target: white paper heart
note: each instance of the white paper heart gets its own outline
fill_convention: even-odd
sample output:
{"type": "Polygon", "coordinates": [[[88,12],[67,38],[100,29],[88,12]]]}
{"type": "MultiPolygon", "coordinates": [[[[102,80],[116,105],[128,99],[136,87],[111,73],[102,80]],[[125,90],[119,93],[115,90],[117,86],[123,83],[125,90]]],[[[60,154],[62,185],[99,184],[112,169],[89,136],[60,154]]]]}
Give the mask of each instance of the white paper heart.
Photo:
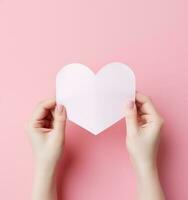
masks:
{"type": "Polygon", "coordinates": [[[84,65],[77,63],[70,64],[62,68],[58,73],[56,79],[56,102],[62,104],[66,107],[68,119],[73,122],[87,130],[96,135],[112,125],[124,117],[124,113],[123,108],[127,100],[135,100],[135,77],[133,71],[126,65],[122,63],[114,62],[116,63],[110,63],[106,65],[95,75],[89,68],[84,65]]]}

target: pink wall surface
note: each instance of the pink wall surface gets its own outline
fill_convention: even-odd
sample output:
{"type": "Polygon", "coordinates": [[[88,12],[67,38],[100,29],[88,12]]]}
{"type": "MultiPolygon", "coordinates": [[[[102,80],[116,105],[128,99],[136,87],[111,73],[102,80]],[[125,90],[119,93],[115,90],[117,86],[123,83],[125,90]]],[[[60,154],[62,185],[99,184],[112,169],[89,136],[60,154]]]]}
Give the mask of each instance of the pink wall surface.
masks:
{"type": "MultiPolygon", "coordinates": [[[[135,73],[137,80],[137,89],[150,96],[166,120],[162,135],[159,163],[161,180],[168,200],[183,200],[188,199],[188,192],[187,188],[188,178],[188,124],[187,120],[188,108],[188,21],[188,0],[145,0],[141,1],[131,0],[56,0],[52,1],[46,0],[0,0],[0,126],[0,199],[15,200],[25,200],[30,199],[34,164],[31,149],[24,132],[24,124],[30,116],[34,106],[38,101],[55,95],[55,76],[57,72],[63,65],[74,62],[80,62],[88,66],[96,73],[104,64],[114,61],[124,62],[131,66],[135,73]]],[[[134,172],[131,167],[125,145],[125,122],[122,120],[96,137],[72,123],[68,123],[66,134],[66,151],[62,166],[60,181],[63,185],[59,189],[63,200],[115,200],[136,199],[136,193],[134,172]]]]}

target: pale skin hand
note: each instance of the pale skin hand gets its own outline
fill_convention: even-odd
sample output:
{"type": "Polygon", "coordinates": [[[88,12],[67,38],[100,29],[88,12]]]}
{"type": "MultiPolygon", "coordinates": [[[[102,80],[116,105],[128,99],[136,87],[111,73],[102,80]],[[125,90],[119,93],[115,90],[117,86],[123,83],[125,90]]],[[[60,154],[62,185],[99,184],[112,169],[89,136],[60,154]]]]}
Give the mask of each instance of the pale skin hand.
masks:
{"type": "Polygon", "coordinates": [[[34,183],[33,187],[32,200],[57,200],[56,175],[56,169],[59,161],[63,153],[65,136],[66,116],[66,111],[63,105],[56,105],[55,99],[50,99],[52,100],[47,100],[43,101],[37,105],[30,120],[29,121],[27,127],[27,131],[33,150],[36,163],[36,167],[35,174],[34,183]]]}
{"type": "Polygon", "coordinates": [[[137,92],[136,97],[136,102],[128,102],[126,106],[125,112],[126,118],[126,124],[127,130],[126,143],[132,164],[136,172],[137,181],[138,185],[138,200],[165,200],[164,194],[161,187],[160,182],[158,175],[157,165],[156,162],[160,136],[160,131],[163,124],[163,118],[159,114],[155,108],[151,100],[147,97],[137,92]]]}
{"type": "MultiPolygon", "coordinates": [[[[126,113],[127,134],[126,141],[131,160],[137,175],[138,189],[138,195],[140,200],[165,200],[164,195],[159,180],[156,162],[157,153],[160,135],[160,130],[163,123],[163,120],[154,107],[150,99],[149,98],[137,92],[135,105],[134,102],[129,102],[126,107],[126,113]]],[[[29,136],[35,156],[36,164],[36,170],[33,191],[32,200],[39,200],[43,199],[48,200],[57,200],[56,181],[56,169],[59,160],[63,153],[66,118],[66,111],[64,107],[59,104],[57,107],[54,99],[41,102],[36,108],[27,126],[27,132],[29,136]]]]}

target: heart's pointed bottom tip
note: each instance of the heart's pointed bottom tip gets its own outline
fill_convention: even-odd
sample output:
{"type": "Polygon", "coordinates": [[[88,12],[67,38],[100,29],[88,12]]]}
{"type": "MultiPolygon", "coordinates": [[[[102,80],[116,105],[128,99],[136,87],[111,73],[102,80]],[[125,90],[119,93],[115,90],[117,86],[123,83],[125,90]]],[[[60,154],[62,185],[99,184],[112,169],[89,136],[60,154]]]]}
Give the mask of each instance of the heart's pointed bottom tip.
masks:
{"type": "Polygon", "coordinates": [[[95,136],[103,133],[108,130],[122,120],[125,119],[125,115],[123,113],[122,116],[121,116],[117,119],[105,126],[99,128],[95,128],[91,127],[93,128],[90,127],[90,128],[86,126],[81,125],[81,123],[77,122],[75,122],[77,121],[69,118],[67,119],[74,124],[82,129],[84,133],[85,132],[91,134],[95,136]]]}

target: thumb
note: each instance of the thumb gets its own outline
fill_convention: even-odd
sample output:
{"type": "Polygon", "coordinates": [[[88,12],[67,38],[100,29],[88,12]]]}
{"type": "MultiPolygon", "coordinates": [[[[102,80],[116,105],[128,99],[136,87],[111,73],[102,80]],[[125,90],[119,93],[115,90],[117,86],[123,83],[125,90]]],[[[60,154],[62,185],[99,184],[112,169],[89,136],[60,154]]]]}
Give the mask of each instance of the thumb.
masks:
{"type": "Polygon", "coordinates": [[[57,104],[55,111],[54,118],[54,128],[56,133],[57,131],[57,134],[63,134],[64,130],[65,132],[66,120],[67,116],[66,114],[66,110],[64,106],[60,104],[57,104]]]}
{"type": "Polygon", "coordinates": [[[137,113],[136,105],[135,105],[134,101],[129,101],[126,103],[125,110],[125,118],[126,122],[127,134],[130,135],[137,134],[138,128],[137,113]]]}

